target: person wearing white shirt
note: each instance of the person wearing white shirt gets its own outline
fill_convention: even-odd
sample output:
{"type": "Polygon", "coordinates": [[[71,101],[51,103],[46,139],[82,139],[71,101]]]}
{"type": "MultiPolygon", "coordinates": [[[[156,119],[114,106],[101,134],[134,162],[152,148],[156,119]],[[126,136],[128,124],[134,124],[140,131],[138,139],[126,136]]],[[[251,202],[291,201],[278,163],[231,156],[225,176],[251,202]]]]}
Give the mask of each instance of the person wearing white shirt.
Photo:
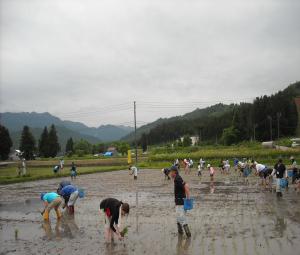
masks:
{"type": "Polygon", "coordinates": [[[137,180],[138,171],[137,167],[133,166],[131,166],[130,165],[129,170],[131,170],[130,176],[131,175],[135,176],[134,177],[134,180],[137,180]]]}

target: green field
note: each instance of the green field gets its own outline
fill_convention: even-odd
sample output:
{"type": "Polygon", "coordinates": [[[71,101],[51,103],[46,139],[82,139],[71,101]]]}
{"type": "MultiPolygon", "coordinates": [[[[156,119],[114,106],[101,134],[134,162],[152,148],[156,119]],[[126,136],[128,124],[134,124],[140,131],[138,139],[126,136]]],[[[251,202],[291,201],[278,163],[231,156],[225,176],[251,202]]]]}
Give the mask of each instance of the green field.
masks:
{"type": "Polygon", "coordinates": [[[274,161],[280,157],[287,160],[293,155],[295,157],[300,157],[300,149],[295,149],[289,148],[285,150],[271,149],[266,149],[259,146],[245,147],[247,146],[229,146],[231,147],[218,146],[214,147],[211,146],[203,148],[192,148],[179,150],[170,148],[163,148],[154,150],[149,156],[149,161],[174,161],[177,157],[178,159],[191,158],[197,161],[201,158],[211,161],[215,162],[224,159],[232,160],[235,158],[241,159],[246,158],[250,158],[259,161],[274,161]]]}
{"type": "MultiPolygon", "coordinates": [[[[187,158],[193,158],[195,168],[199,160],[201,158],[214,166],[218,166],[222,159],[229,159],[232,166],[234,158],[242,159],[243,158],[250,158],[269,166],[273,166],[279,157],[283,158],[285,164],[290,165],[290,156],[294,156],[296,159],[300,157],[300,150],[290,148],[286,150],[269,149],[265,149],[255,143],[252,147],[248,145],[232,146],[227,147],[223,146],[189,147],[185,148],[156,147],[149,150],[147,157],[143,155],[139,160],[138,167],[149,169],[160,169],[166,167],[170,167],[176,158],[182,159],[187,158]]],[[[74,161],[78,169],[78,174],[85,174],[126,169],[128,169],[127,158],[115,157],[109,158],[95,159],[89,156],[87,156],[79,159],[71,158],[65,158],[65,168],[61,174],[55,175],[52,170],[54,165],[59,164],[59,159],[48,159],[29,161],[27,163],[27,176],[19,177],[17,174],[17,170],[18,164],[16,163],[4,167],[0,167],[0,184],[5,184],[44,179],[53,178],[61,176],[70,176],[70,164],[74,161]]]]}
{"type": "MultiPolygon", "coordinates": [[[[48,167],[28,167],[27,170],[27,175],[25,176],[19,177],[17,174],[17,168],[14,166],[8,166],[10,167],[0,168],[0,184],[6,184],[22,182],[38,180],[43,179],[47,179],[66,176],[70,176],[70,172],[69,169],[64,169],[62,173],[56,174],[54,174],[52,168],[48,167]]],[[[78,167],[77,171],[79,175],[83,174],[87,174],[99,172],[104,172],[118,170],[127,169],[127,166],[123,165],[125,166],[97,166],[89,167],[91,166],[82,167],[78,167]]]]}

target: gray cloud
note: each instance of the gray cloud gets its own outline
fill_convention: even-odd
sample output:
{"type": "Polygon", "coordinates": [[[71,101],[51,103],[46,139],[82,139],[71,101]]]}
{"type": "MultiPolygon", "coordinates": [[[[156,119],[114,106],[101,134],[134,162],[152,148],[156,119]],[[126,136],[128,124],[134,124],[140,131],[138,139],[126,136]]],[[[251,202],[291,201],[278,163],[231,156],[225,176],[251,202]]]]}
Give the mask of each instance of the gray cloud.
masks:
{"type": "Polygon", "coordinates": [[[1,0],[0,49],[0,111],[48,111],[64,118],[81,121],[94,126],[107,123],[126,123],[132,120],[131,110],[121,112],[100,110],[105,106],[138,101],[138,116],[141,121],[151,121],[157,118],[181,114],[194,108],[229,99],[235,102],[260,95],[273,93],[299,79],[300,53],[300,32],[299,1],[294,0],[220,1],[153,1],[137,0],[133,1],[109,0],[104,1],[92,0],[83,1],[75,0],[1,0]],[[143,101],[152,101],[164,103],[204,102],[202,103],[191,103],[186,107],[175,107],[159,109],[143,106],[143,101]]]}

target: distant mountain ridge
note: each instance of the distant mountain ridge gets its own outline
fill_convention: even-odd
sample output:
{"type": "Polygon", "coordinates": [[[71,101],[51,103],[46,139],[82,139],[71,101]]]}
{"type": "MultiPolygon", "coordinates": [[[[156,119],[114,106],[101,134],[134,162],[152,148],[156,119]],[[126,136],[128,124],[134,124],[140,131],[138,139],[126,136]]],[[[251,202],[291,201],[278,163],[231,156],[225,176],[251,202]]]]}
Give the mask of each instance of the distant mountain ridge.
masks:
{"type": "MultiPolygon", "coordinates": [[[[84,124],[80,122],[76,122],[65,120],[65,121],[47,112],[42,113],[30,112],[24,112],[18,113],[6,112],[4,113],[0,113],[0,120],[1,124],[8,128],[16,145],[18,139],[15,138],[20,136],[19,135],[24,125],[29,126],[34,132],[33,136],[38,137],[40,134],[42,129],[46,126],[55,125],[58,131],[59,140],[62,145],[64,145],[66,140],[71,137],[75,140],[84,139],[88,141],[93,143],[115,141],[120,140],[120,138],[124,136],[133,131],[132,127],[123,126],[105,125],[100,126],[96,128],[94,127],[89,127],[84,124]]],[[[15,149],[17,147],[14,145],[15,149]]]]}
{"type": "MultiPolygon", "coordinates": [[[[140,127],[137,130],[137,139],[139,139],[143,133],[149,133],[150,130],[165,123],[169,123],[178,120],[185,120],[183,119],[189,120],[198,119],[204,117],[213,116],[217,117],[232,109],[233,105],[227,105],[219,103],[220,104],[218,104],[201,109],[197,108],[197,109],[193,111],[180,116],[178,116],[167,118],[159,118],[159,119],[155,121],[140,127]]],[[[130,142],[134,140],[134,133],[132,132],[122,138],[122,140],[128,141],[130,142]]]]}
{"type": "MultiPolygon", "coordinates": [[[[151,145],[169,143],[169,144],[175,141],[179,138],[185,135],[195,135],[200,137],[201,142],[218,143],[218,138],[224,144],[229,144],[252,140],[264,141],[270,139],[275,139],[276,135],[280,137],[288,137],[300,134],[300,82],[296,82],[283,89],[271,95],[265,95],[257,97],[250,103],[241,102],[237,104],[223,105],[225,104],[218,104],[201,109],[197,109],[189,113],[180,116],[157,120],[141,127],[137,131],[138,144],[151,145]]],[[[134,132],[124,137],[123,139],[130,142],[134,140],[134,132]]]]}

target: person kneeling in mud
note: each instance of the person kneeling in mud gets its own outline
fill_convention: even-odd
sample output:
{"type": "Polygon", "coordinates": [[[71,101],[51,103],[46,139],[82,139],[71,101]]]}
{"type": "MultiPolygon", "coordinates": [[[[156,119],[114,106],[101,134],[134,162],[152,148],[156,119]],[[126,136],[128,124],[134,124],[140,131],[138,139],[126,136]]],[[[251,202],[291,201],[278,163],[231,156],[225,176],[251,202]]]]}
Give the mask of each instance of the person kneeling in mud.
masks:
{"type": "Polygon", "coordinates": [[[184,199],[186,198],[190,199],[190,192],[189,187],[187,183],[183,181],[182,177],[179,175],[178,170],[176,166],[172,166],[170,170],[170,174],[172,178],[174,181],[174,186],[175,204],[177,220],[178,233],[181,235],[183,234],[183,229],[185,232],[187,237],[191,237],[191,233],[189,229],[187,221],[186,212],[184,209],[184,199]]]}
{"type": "Polygon", "coordinates": [[[63,210],[66,206],[67,207],[68,213],[71,215],[73,215],[75,210],[74,211],[74,206],[76,201],[79,196],[79,192],[77,188],[78,187],[76,187],[72,185],[68,185],[63,188],[62,189],[60,192],[61,195],[64,199],[63,210]]]}
{"type": "Polygon", "coordinates": [[[60,219],[62,215],[59,209],[59,205],[60,206],[62,202],[62,198],[56,193],[54,192],[52,192],[48,193],[41,193],[40,199],[45,202],[44,203],[45,207],[42,213],[44,220],[49,220],[49,214],[52,208],[53,209],[54,207],[57,217],[57,219],[60,219]]]}
{"type": "Polygon", "coordinates": [[[105,235],[106,243],[111,243],[114,234],[119,238],[117,239],[122,240],[124,236],[120,229],[121,229],[122,218],[129,214],[129,204],[127,203],[123,203],[123,202],[113,198],[108,198],[103,200],[102,200],[100,204],[100,211],[104,212],[105,222],[105,235]]]}
{"type": "Polygon", "coordinates": [[[170,169],[168,168],[163,168],[162,171],[163,174],[164,172],[165,181],[166,179],[170,180],[169,173],[170,173],[170,169]]]}

